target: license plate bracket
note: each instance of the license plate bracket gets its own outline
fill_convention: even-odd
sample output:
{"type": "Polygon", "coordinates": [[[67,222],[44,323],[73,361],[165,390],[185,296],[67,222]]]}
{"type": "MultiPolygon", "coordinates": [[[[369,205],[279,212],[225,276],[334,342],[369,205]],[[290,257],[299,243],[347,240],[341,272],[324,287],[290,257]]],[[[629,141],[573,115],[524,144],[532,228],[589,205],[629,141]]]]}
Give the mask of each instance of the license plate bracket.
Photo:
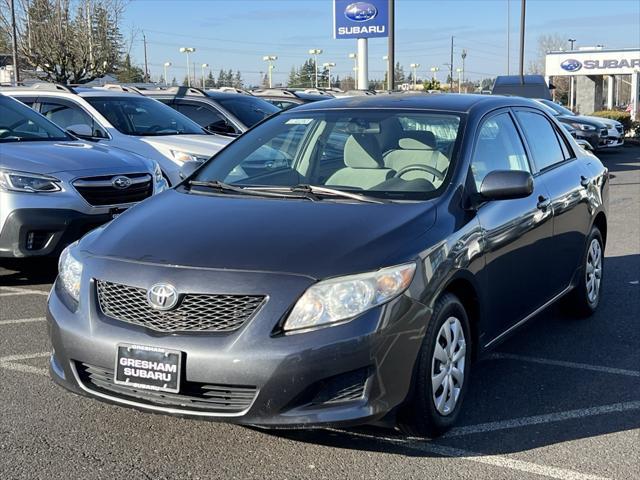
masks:
{"type": "Polygon", "coordinates": [[[116,359],[114,383],[135,388],[157,391],[175,393],[179,393],[182,362],[182,352],[165,348],[128,344],[118,344],[116,350],[116,359]]]}

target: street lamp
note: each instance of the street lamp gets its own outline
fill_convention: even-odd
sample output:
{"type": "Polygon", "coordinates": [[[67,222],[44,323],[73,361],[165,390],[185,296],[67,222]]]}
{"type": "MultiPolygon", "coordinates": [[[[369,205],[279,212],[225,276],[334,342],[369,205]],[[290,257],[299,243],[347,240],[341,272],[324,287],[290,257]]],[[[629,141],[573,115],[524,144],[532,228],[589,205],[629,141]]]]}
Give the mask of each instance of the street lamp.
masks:
{"type": "Polygon", "coordinates": [[[164,72],[165,86],[167,86],[169,85],[168,80],[168,68],[172,66],[172,63],[170,62],[165,62],[163,66],[164,68],[164,72]]]}
{"type": "MultiPolygon", "coordinates": [[[[391,91],[390,84],[390,79],[387,71],[387,90],[391,91]]],[[[382,58],[383,61],[388,62],[388,55],[384,55],[382,58]]]]}
{"type": "MultiPolygon", "coordinates": [[[[186,54],[187,64],[187,86],[191,87],[191,80],[190,76],[191,70],[190,66],[189,55],[191,53],[195,53],[196,49],[192,47],[183,47],[179,49],[180,53],[184,53],[186,54]]],[[[194,74],[195,76],[195,71],[194,74]]]]}
{"type": "Polygon", "coordinates": [[[331,68],[335,67],[337,63],[333,62],[326,62],[328,63],[324,63],[323,66],[328,72],[328,87],[330,90],[332,86],[331,81],[331,68]]]}
{"type": "Polygon", "coordinates": [[[357,90],[358,88],[357,81],[358,73],[358,69],[357,54],[355,53],[349,53],[348,57],[354,60],[354,69],[353,67],[354,73],[354,89],[357,90]]]}
{"type": "Polygon", "coordinates": [[[456,71],[458,74],[458,91],[459,95],[461,93],[462,75],[463,69],[461,68],[457,68],[456,71]]]}
{"type": "Polygon", "coordinates": [[[263,61],[269,62],[268,63],[268,84],[269,88],[272,88],[272,71],[274,67],[273,62],[278,59],[278,57],[273,55],[263,56],[263,61]]]}
{"type": "Polygon", "coordinates": [[[413,72],[413,82],[414,86],[413,90],[416,90],[417,88],[417,68],[421,67],[419,66],[421,65],[417,63],[413,63],[409,65],[412,68],[413,72]]]}
{"type": "Polygon", "coordinates": [[[573,51],[574,49],[574,44],[576,41],[576,39],[569,38],[568,41],[570,44],[570,50],[573,51]]]}
{"type": "Polygon", "coordinates": [[[209,67],[209,64],[205,63],[204,62],[201,66],[202,70],[202,88],[204,89],[206,88],[205,77],[205,69],[209,67]]]}
{"type": "Polygon", "coordinates": [[[434,66],[430,68],[430,72],[431,71],[433,75],[432,74],[432,79],[435,81],[437,81],[437,73],[440,69],[438,68],[440,67],[434,66]]]}
{"type": "Polygon", "coordinates": [[[315,74],[315,88],[318,88],[318,55],[322,54],[324,50],[320,49],[309,49],[308,53],[314,56],[315,74]]]}

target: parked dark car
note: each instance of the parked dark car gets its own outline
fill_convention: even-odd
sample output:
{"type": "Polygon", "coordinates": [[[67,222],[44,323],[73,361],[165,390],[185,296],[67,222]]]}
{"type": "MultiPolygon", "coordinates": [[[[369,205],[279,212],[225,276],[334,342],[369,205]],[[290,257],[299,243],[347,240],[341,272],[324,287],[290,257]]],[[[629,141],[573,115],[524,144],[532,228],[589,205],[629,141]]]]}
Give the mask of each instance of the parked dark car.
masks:
{"type": "Polygon", "coordinates": [[[542,75],[505,75],[496,77],[491,93],[495,95],[499,95],[520,96],[526,98],[534,98],[551,99],[550,88],[542,75]]]}
{"type": "Polygon", "coordinates": [[[212,133],[234,136],[238,136],[268,116],[281,111],[277,107],[266,101],[248,94],[234,93],[211,90],[204,90],[192,87],[170,87],[138,91],[144,95],[156,99],[170,106],[212,133]]]}
{"type": "Polygon", "coordinates": [[[576,315],[590,315],[599,305],[607,227],[608,172],[596,157],[583,151],[558,123],[531,100],[497,96],[435,95],[431,96],[377,96],[339,99],[305,105],[272,117],[240,137],[203,166],[185,164],[183,183],[128,211],[63,252],[58,277],[48,303],[49,328],[54,352],[50,362],[53,379],[73,392],[143,410],[271,427],[359,424],[396,419],[406,431],[435,436],[453,425],[459,414],[474,361],[555,301],[563,299],[576,315]],[[282,151],[285,161],[255,169],[255,156],[266,147],[282,151]]]}
{"type": "Polygon", "coordinates": [[[296,107],[303,104],[321,101],[333,98],[330,93],[322,91],[316,91],[310,92],[302,90],[284,89],[256,89],[251,91],[252,95],[262,98],[280,109],[285,110],[296,107]]]}

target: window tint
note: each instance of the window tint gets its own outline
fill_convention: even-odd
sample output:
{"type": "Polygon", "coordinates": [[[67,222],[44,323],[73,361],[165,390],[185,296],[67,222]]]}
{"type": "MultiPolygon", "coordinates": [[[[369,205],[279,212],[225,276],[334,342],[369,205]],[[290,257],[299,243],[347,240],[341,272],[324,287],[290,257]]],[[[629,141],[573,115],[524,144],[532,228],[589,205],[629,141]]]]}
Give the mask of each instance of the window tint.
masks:
{"type": "Polygon", "coordinates": [[[519,111],[515,113],[521,125],[532,153],[537,169],[542,170],[565,160],[565,156],[560,146],[559,140],[554,129],[550,123],[543,115],[527,111],[519,111]]]}
{"type": "Polygon", "coordinates": [[[471,168],[478,191],[486,175],[492,171],[501,170],[530,171],[525,151],[521,139],[511,118],[508,113],[502,113],[485,120],[481,128],[476,145],[471,168]]]}
{"type": "Polygon", "coordinates": [[[103,130],[98,126],[93,118],[78,106],[73,106],[51,100],[41,101],[41,113],[52,122],[65,129],[72,131],[78,135],[105,138],[107,137],[103,130]]]}
{"type": "Polygon", "coordinates": [[[230,94],[228,98],[222,98],[216,99],[216,101],[248,127],[252,127],[266,117],[271,115],[280,111],[278,107],[256,97],[238,94],[230,94]]]}
{"type": "Polygon", "coordinates": [[[222,133],[239,133],[227,119],[220,113],[207,106],[191,104],[178,104],[177,108],[179,112],[183,114],[203,127],[215,132],[222,133]]]}
{"type": "Polygon", "coordinates": [[[0,95],[0,143],[15,142],[58,140],[70,140],[71,138],[65,132],[55,125],[45,119],[40,115],[21,103],[12,99],[0,95]]]}

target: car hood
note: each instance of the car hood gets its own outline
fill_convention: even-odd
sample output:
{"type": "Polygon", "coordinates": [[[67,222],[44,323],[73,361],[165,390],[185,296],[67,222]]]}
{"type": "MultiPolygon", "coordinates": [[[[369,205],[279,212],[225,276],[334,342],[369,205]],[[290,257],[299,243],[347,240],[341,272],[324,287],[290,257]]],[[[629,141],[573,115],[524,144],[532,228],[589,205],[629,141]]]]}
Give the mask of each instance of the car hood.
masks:
{"type": "Polygon", "coordinates": [[[617,121],[612,119],[608,119],[600,117],[590,116],[582,116],[582,119],[583,118],[601,123],[608,127],[610,124],[612,129],[614,128],[618,125],[622,125],[621,123],[617,121]]]}
{"type": "Polygon", "coordinates": [[[578,115],[573,116],[567,115],[562,115],[557,118],[568,123],[576,123],[585,124],[593,126],[597,128],[606,128],[606,126],[602,120],[596,117],[590,117],[578,115]]]}
{"type": "Polygon", "coordinates": [[[42,174],[52,174],[63,171],[72,172],[87,170],[104,171],[112,169],[119,172],[124,171],[130,171],[145,172],[151,169],[151,162],[138,155],[86,142],[78,141],[58,142],[39,141],[35,142],[22,142],[0,143],[0,168],[4,168],[42,174]]]}
{"type": "Polygon", "coordinates": [[[167,152],[173,150],[205,156],[209,157],[212,156],[230,143],[232,139],[225,136],[201,134],[203,135],[178,135],[156,136],[143,137],[143,141],[149,144],[159,150],[167,152]]]}
{"type": "Polygon", "coordinates": [[[126,212],[81,244],[81,250],[93,255],[150,263],[205,268],[287,273],[321,278],[373,270],[411,260],[418,252],[407,251],[413,240],[425,233],[435,222],[435,210],[433,202],[402,204],[371,204],[324,200],[314,202],[302,199],[273,199],[219,195],[186,194],[178,190],[169,190],[148,200],[126,212]]]}

